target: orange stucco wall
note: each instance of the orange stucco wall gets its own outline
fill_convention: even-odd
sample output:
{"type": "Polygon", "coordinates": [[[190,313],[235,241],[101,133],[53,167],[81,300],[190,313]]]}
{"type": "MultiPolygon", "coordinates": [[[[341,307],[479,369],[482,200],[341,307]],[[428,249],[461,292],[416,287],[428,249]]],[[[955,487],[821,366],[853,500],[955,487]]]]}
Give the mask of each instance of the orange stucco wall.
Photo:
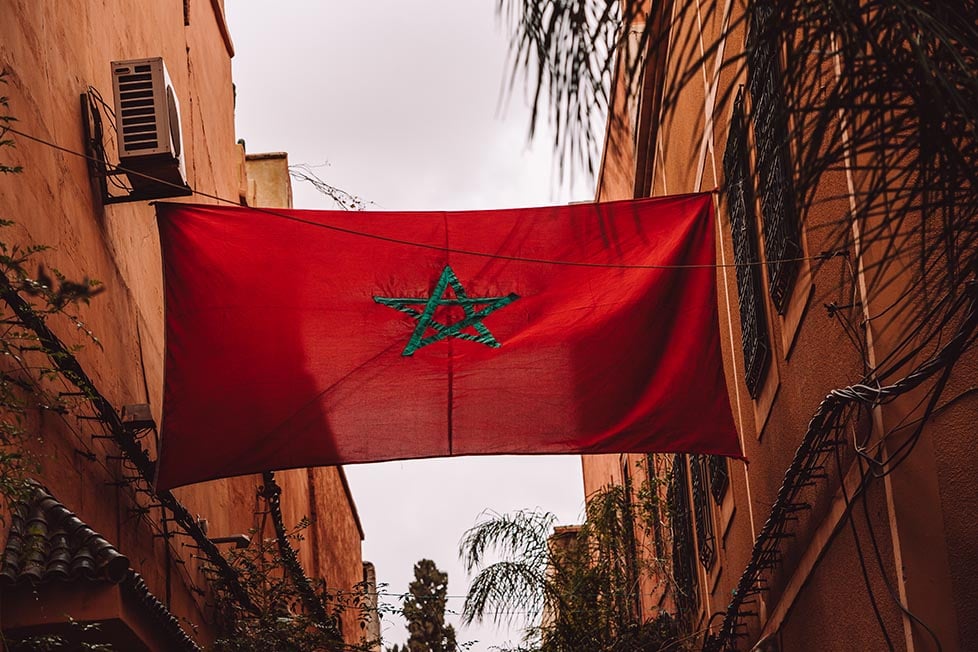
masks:
{"type": "MultiPolygon", "coordinates": [[[[187,182],[199,190],[235,201],[249,196],[241,148],[235,144],[231,63],[232,50],[220,2],[169,0],[133,3],[127,0],[38,2],[34,0],[4,1],[0,26],[0,67],[10,72],[0,93],[7,96],[19,130],[76,152],[84,151],[80,96],[93,86],[111,104],[110,60],[163,56],[180,102],[187,182]]],[[[72,279],[97,278],[106,290],[88,305],[78,306],[79,318],[99,338],[100,346],[89,343],[76,355],[100,390],[118,410],[125,404],[148,403],[160,422],[164,347],[161,262],[154,210],[147,201],[103,206],[93,191],[86,160],[15,135],[16,149],[3,149],[4,164],[24,166],[23,174],[0,176],[0,216],[17,222],[0,236],[4,241],[52,246],[40,259],[72,279]]],[[[158,509],[141,518],[131,512],[136,500],[128,487],[110,485],[122,472],[115,448],[102,439],[92,439],[95,423],[43,413],[35,423],[44,441],[38,447],[43,467],[39,478],[55,496],[126,554],[157,596],[179,617],[198,625],[197,639],[206,644],[213,636],[212,621],[195,589],[208,587],[187,537],[161,538],[158,509]],[[95,462],[77,452],[95,452],[95,462]]],[[[362,579],[359,526],[351,496],[338,469],[280,473],[288,525],[310,516],[312,525],[300,547],[307,572],[327,578],[332,587],[347,590],[362,579]]],[[[206,483],[177,490],[176,495],[206,523],[210,537],[247,532],[258,523],[260,477],[254,476],[206,483]]],[[[51,318],[48,323],[67,343],[84,343],[85,337],[66,319],[51,318]]],[[[351,618],[343,622],[353,641],[360,633],[351,618]]],[[[207,204],[213,200],[199,196],[190,199],[207,204]]]]}
{"type": "MultiPolygon", "coordinates": [[[[899,611],[887,585],[898,591],[915,615],[938,634],[945,650],[978,649],[978,603],[974,580],[978,548],[974,430],[978,399],[972,391],[978,371],[974,350],[957,367],[944,397],[955,400],[928,425],[911,458],[886,480],[875,482],[852,510],[852,523],[841,517],[845,503],[833,458],[827,478],[802,494],[813,507],[794,524],[795,537],[782,543],[783,563],[766,578],[771,590],[749,608],[758,615],[743,619],[749,630],[739,649],[748,649],[764,635],[784,650],[877,650],[888,646],[873,611],[872,596],[895,649],[933,649],[929,634],[899,611]],[[870,544],[869,523],[880,550],[882,572],[870,544]]],[[[761,528],[814,411],[829,391],[858,381],[863,374],[861,357],[823,304],[848,305],[859,292],[858,261],[840,258],[812,262],[796,283],[786,317],[779,316],[766,300],[772,357],[761,397],[755,402],[744,385],[737,283],[733,267],[718,269],[719,321],[729,396],[750,466],[731,462],[730,513],[711,505],[718,550],[716,566],[709,570],[697,563],[700,605],[693,629],[704,628],[711,613],[724,610],[748,560],[755,532],[761,528]]],[[[715,95],[707,85],[714,79],[714,62],[708,59],[676,101],[655,117],[659,138],[647,154],[655,160],[651,195],[723,189],[722,157],[734,90],[746,81],[735,65],[720,70],[715,95]]],[[[620,89],[615,98],[597,194],[599,201],[632,197],[635,178],[634,123],[620,89]]],[[[903,313],[885,314],[885,307],[907,286],[906,272],[891,267],[885,276],[865,276],[866,314],[877,316],[868,327],[874,359],[882,360],[897,344],[907,325],[903,313]]],[[[842,172],[824,176],[819,196],[828,198],[809,214],[801,232],[807,256],[839,246],[837,225],[848,209],[846,177],[842,172]]],[[[887,433],[918,406],[919,395],[910,393],[855,425],[861,436],[887,433]]],[[[697,42],[700,29],[705,43],[713,43],[719,31],[719,8],[704,2],[715,11],[707,21],[692,10],[675,16],[672,43],[697,42]]],[[[620,481],[622,460],[615,456],[584,456],[584,486],[588,493],[610,481],[620,481]]],[[[718,207],[718,262],[733,262],[729,219],[721,192],[718,207]]],[[[690,54],[674,46],[665,65],[667,86],[688,63],[690,54]]],[[[725,56],[734,57],[744,48],[744,30],[736,30],[725,42],[725,56]]],[[[843,475],[854,472],[852,449],[844,447],[839,464],[843,475]]],[[[864,253],[863,265],[870,268],[880,255],[871,245],[864,253]]],[[[635,468],[643,466],[642,456],[624,456],[635,468]]],[[[857,323],[864,316],[858,307],[851,315],[857,323]]],[[[650,614],[660,605],[653,600],[647,602],[650,614]]]]}

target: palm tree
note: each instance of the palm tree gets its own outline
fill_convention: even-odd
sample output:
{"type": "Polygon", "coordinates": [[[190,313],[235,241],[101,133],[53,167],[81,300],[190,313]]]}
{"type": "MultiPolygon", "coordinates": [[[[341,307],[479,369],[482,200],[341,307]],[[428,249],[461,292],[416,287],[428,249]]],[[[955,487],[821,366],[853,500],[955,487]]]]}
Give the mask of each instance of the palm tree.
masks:
{"type": "Polygon", "coordinates": [[[616,485],[596,494],[588,501],[586,522],[582,526],[555,528],[555,515],[537,511],[521,511],[508,515],[491,514],[465,534],[459,549],[468,572],[477,571],[464,602],[463,623],[487,619],[497,623],[522,624],[526,633],[521,651],[566,652],[585,650],[596,652],[650,652],[676,642],[676,623],[667,613],[642,623],[638,606],[638,567],[640,555],[633,532],[633,506],[624,488],[616,485]]]}
{"type": "MultiPolygon", "coordinates": [[[[791,146],[795,210],[802,221],[821,204],[840,197],[824,197],[824,180],[849,168],[855,175],[851,210],[839,216],[834,233],[841,249],[850,245],[852,223],[860,223],[865,247],[883,247],[886,253],[867,275],[881,287],[905,268],[913,273],[914,282],[904,289],[900,310],[912,311],[922,347],[939,336],[924,318],[947,297],[961,293],[978,272],[978,57],[978,5],[937,0],[745,0],[744,11],[725,14],[723,2],[701,4],[692,0],[498,0],[498,11],[510,27],[512,71],[529,73],[533,104],[533,124],[546,117],[556,128],[555,147],[563,164],[580,163],[592,173],[600,159],[611,81],[616,65],[626,66],[629,78],[643,75],[642,58],[628,57],[619,44],[640,34],[636,50],[654,54],[668,43],[671,68],[663,92],[661,113],[669,114],[689,83],[701,84],[701,64],[722,52],[724,69],[749,74],[773,48],[782,53],[781,90],[785,101],[774,118],[791,124],[787,142],[771,146],[791,146]],[[722,24],[720,33],[701,44],[698,32],[670,42],[670,18],[697,14],[702,24],[722,24]],[[742,52],[727,43],[727,36],[742,34],[746,28],[751,34],[742,52]],[[895,255],[910,248],[914,256],[895,255]]],[[[728,86],[717,102],[718,119],[727,115],[736,87],[728,86]]]]}

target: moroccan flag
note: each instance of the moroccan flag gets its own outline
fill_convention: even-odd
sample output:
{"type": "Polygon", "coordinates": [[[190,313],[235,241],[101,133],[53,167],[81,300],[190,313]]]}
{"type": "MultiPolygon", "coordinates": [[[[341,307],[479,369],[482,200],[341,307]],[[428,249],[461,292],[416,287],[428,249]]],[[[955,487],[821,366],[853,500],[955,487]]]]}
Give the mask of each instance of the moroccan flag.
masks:
{"type": "Polygon", "coordinates": [[[282,210],[169,204],[158,205],[164,265],[166,312],[165,388],[158,486],[163,488],[271,469],[461,455],[551,453],[692,452],[741,457],[723,376],[717,315],[713,201],[708,193],[636,201],[497,211],[392,213],[282,210]]]}

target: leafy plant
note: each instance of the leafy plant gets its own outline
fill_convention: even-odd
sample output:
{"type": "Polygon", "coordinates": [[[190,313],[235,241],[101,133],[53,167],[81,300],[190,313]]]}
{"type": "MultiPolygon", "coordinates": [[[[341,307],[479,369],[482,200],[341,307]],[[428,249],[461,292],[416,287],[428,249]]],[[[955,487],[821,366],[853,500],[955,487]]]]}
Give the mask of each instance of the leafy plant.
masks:
{"type": "Polygon", "coordinates": [[[510,652],[578,652],[583,649],[595,652],[653,651],[678,646],[679,629],[673,616],[664,612],[651,619],[643,619],[638,605],[640,590],[638,579],[642,565],[648,563],[649,554],[639,550],[633,528],[636,507],[624,487],[611,486],[591,497],[586,508],[587,522],[576,528],[554,528],[555,516],[546,512],[522,511],[507,515],[492,514],[465,534],[459,549],[468,572],[476,571],[463,608],[463,623],[488,618],[495,622],[519,623],[527,627],[523,645],[510,652]]]}
{"type": "MultiPolygon", "coordinates": [[[[18,303],[22,294],[31,297],[30,318],[43,319],[56,315],[66,318],[93,341],[98,341],[77,316],[67,311],[76,303],[86,303],[103,289],[97,281],[72,282],[56,269],[48,273],[36,259],[49,248],[36,244],[30,245],[10,244],[0,239],[0,319],[0,501],[8,502],[27,496],[30,490],[27,478],[39,472],[41,460],[37,452],[41,447],[40,431],[30,425],[31,419],[43,411],[66,414],[71,401],[57,392],[54,383],[61,376],[50,364],[47,349],[36,334],[24,321],[24,316],[13,309],[10,302],[18,303]]],[[[15,142],[8,138],[8,126],[17,119],[10,115],[8,98],[0,95],[0,152],[13,147],[15,142]]],[[[5,164],[0,161],[0,174],[16,175],[22,172],[22,166],[5,164]]],[[[0,218],[0,228],[11,228],[14,222],[0,218]]],[[[6,83],[7,71],[0,71],[0,83],[6,83]]]]}
{"type": "MultiPolygon", "coordinates": [[[[535,121],[546,115],[557,128],[554,146],[565,162],[582,155],[587,169],[596,169],[615,66],[624,66],[629,81],[644,75],[643,62],[668,56],[658,120],[667,129],[688,91],[703,93],[703,73],[719,55],[726,85],[718,87],[714,119],[724,125],[741,80],[749,79],[765,52],[779,52],[778,101],[773,119],[786,125],[785,142],[763,143],[764,147],[791,147],[792,210],[802,222],[815,223],[814,217],[834,214],[838,217],[820,228],[831,230],[837,251],[853,246],[853,225],[858,226],[862,249],[874,252],[865,269],[871,292],[884,292],[896,277],[904,283],[891,308],[914,318],[907,329],[925,343],[941,337],[931,310],[964,289],[978,271],[978,39],[978,5],[930,0],[835,2],[824,0],[750,0],[727,15],[724,3],[660,0],[621,3],[627,10],[615,11],[619,0],[498,0],[499,14],[510,19],[513,71],[530,74],[535,121]],[[628,38],[638,40],[632,49],[650,56],[619,57],[628,38]],[[835,188],[843,186],[848,173],[853,184],[840,196],[835,188]],[[749,35],[744,49],[733,47],[746,31],[749,35]],[[700,31],[698,24],[719,26],[715,32],[700,31]]],[[[627,83],[624,93],[635,93],[641,84],[627,83]]]]}
{"type": "Polygon", "coordinates": [[[83,623],[68,617],[69,633],[65,635],[42,635],[28,636],[20,639],[3,641],[5,648],[13,652],[112,652],[116,649],[110,645],[86,640],[98,637],[101,627],[99,623],[83,623]]]}
{"type": "MultiPolygon", "coordinates": [[[[251,531],[252,539],[247,548],[230,550],[227,555],[231,564],[239,573],[238,579],[257,609],[253,611],[245,608],[231,596],[220,577],[215,582],[215,608],[219,633],[214,648],[217,652],[263,652],[267,650],[305,652],[369,651],[374,649],[374,641],[363,640],[358,644],[345,644],[341,629],[341,615],[348,610],[356,610],[363,631],[371,607],[362,586],[354,587],[350,592],[329,591],[321,580],[312,580],[317,597],[327,615],[327,621],[323,622],[306,612],[303,595],[287,571],[284,557],[276,539],[260,537],[263,527],[251,531]]],[[[288,541],[296,543],[302,540],[302,532],[310,523],[304,519],[286,534],[288,541]]]]}
{"type": "MultiPolygon", "coordinates": [[[[0,149],[14,147],[14,141],[8,138],[9,126],[18,119],[9,113],[9,98],[4,95],[0,95],[0,149]]],[[[22,172],[22,167],[18,165],[10,166],[0,161],[0,174],[15,174],[22,172]]],[[[0,83],[4,84],[8,83],[6,78],[9,73],[6,69],[0,71],[0,83]]]]}

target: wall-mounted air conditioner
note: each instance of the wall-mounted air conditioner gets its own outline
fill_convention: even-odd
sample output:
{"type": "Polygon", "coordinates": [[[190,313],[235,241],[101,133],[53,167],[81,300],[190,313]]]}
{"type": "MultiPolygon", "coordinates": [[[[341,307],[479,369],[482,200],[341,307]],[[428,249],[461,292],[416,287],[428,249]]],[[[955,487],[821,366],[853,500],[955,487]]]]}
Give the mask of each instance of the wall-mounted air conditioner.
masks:
{"type": "Polygon", "coordinates": [[[132,187],[133,195],[156,198],[186,194],[187,187],[180,125],[179,104],[162,58],[143,59],[112,62],[112,69],[114,97],[120,165],[124,169],[132,187]]]}

